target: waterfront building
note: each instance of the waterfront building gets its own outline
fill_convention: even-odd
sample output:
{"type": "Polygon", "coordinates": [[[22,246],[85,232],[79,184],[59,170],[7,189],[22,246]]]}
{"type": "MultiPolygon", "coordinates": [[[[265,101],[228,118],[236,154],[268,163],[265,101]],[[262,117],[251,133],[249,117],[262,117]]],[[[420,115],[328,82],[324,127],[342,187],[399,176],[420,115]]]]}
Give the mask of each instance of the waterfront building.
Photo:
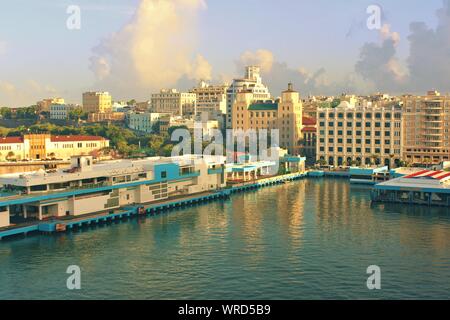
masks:
{"type": "Polygon", "coordinates": [[[44,99],[36,103],[39,112],[49,112],[50,110],[50,106],[53,104],[59,105],[63,105],[65,104],[65,100],[62,98],[47,98],[49,99],[44,99]]]}
{"type": "Polygon", "coordinates": [[[166,113],[160,113],[138,112],[131,112],[127,114],[126,119],[127,125],[130,129],[142,132],[148,133],[152,133],[154,127],[159,121],[163,117],[170,117],[170,114],[166,113]]]}
{"type": "Polygon", "coordinates": [[[87,122],[91,123],[102,122],[120,122],[125,120],[125,116],[126,116],[125,112],[109,112],[99,113],[95,112],[97,113],[89,113],[88,116],[87,122]]]}
{"type": "Polygon", "coordinates": [[[313,118],[307,116],[303,116],[302,121],[302,125],[303,125],[302,129],[301,152],[300,150],[301,155],[306,157],[308,165],[313,165],[315,161],[316,157],[316,147],[317,129],[316,124],[317,122],[315,117],[313,118]]]}
{"type": "Polygon", "coordinates": [[[82,94],[83,104],[83,110],[90,113],[104,113],[112,111],[112,99],[111,95],[107,92],[86,92],[82,94]]]}
{"type": "Polygon", "coordinates": [[[444,161],[448,161],[450,156],[450,96],[441,96],[437,91],[429,91],[426,96],[407,96],[403,97],[404,138],[403,148],[404,160],[411,164],[437,164],[444,161]]]}
{"type": "Polygon", "coordinates": [[[226,128],[232,128],[234,122],[233,107],[238,93],[243,91],[252,93],[255,100],[266,100],[271,99],[271,95],[267,86],[262,83],[262,79],[260,75],[260,68],[257,66],[247,66],[244,78],[238,79],[233,80],[230,86],[227,90],[226,111],[226,128]]]}
{"type": "Polygon", "coordinates": [[[402,158],[402,136],[403,132],[402,121],[402,111],[399,106],[385,107],[376,107],[352,106],[348,102],[344,102],[335,108],[318,108],[317,115],[317,135],[316,160],[330,165],[339,166],[382,164],[392,167],[398,165],[402,158]]]}
{"type": "Polygon", "coordinates": [[[65,120],[69,119],[69,115],[70,111],[74,109],[75,107],[74,105],[64,104],[51,104],[49,108],[50,114],[50,119],[55,120],[65,120]]]}
{"type": "Polygon", "coordinates": [[[8,174],[0,176],[0,184],[4,186],[4,190],[13,195],[1,197],[0,202],[0,227],[4,227],[19,221],[43,220],[58,217],[82,215],[108,211],[137,203],[150,203],[193,194],[218,190],[226,186],[226,177],[224,169],[225,157],[221,156],[207,157],[186,155],[181,157],[167,158],[156,157],[137,160],[121,160],[101,162],[94,164],[91,156],[77,156],[71,158],[71,165],[69,169],[8,174]]]}
{"type": "Polygon", "coordinates": [[[420,171],[384,182],[375,185],[372,194],[372,200],[376,202],[391,202],[409,204],[434,205],[441,206],[450,206],[450,172],[446,171],[442,171],[420,170],[420,171]]]}
{"type": "Polygon", "coordinates": [[[151,112],[160,113],[169,113],[175,116],[187,116],[196,114],[196,94],[188,92],[179,92],[175,89],[162,89],[160,93],[152,94],[151,99],[151,112]]]}
{"type": "Polygon", "coordinates": [[[109,140],[102,137],[94,136],[53,136],[49,134],[27,134],[20,137],[12,137],[0,138],[0,161],[42,160],[45,159],[62,159],[67,160],[74,155],[85,154],[87,155],[104,148],[109,147],[109,140]]]}
{"type": "Polygon", "coordinates": [[[283,91],[280,99],[260,101],[259,96],[254,94],[253,90],[243,90],[237,93],[235,102],[233,106],[233,129],[246,131],[250,129],[256,130],[267,129],[269,134],[272,129],[279,129],[279,146],[288,150],[291,155],[298,155],[300,151],[302,135],[302,104],[299,93],[293,90],[292,84],[289,84],[287,90],[283,91]]]}

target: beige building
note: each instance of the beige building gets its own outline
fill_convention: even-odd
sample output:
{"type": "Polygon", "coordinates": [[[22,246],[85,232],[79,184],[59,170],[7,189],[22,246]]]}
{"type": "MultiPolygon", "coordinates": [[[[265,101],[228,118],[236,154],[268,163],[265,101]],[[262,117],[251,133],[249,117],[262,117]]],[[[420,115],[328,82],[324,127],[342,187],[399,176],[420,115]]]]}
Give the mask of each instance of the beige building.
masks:
{"type": "Polygon", "coordinates": [[[196,110],[197,114],[208,113],[211,117],[215,116],[219,114],[226,114],[226,96],[228,85],[210,85],[203,81],[200,81],[199,85],[191,90],[191,92],[196,94],[196,110]]]}
{"type": "Polygon", "coordinates": [[[90,113],[106,113],[112,111],[112,99],[111,95],[107,92],[85,92],[82,97],[83,99],[83,110],[90,113]]]}
{"type": "Polygon", "coordinates": [[[257,100],[251,90],[243,91],[239,92],[236,96],[236,100],[233,106],[233,130],[242,130],[246,131],[250,129],[258,130],[261,129],[267,129],[270,134],[270,130],[275,129],[279,129],[279,146],[288,150],[291,155],[298,155],[300,150],[300,142],[302,138],[302,104],[299,93],[293,90],[292,84],[289,84],[288,90],[282,92],[281,99],[277,100],[267,100],[263,101],[257,100]]]}
{"type": "Polygon", "coordinates": [[[380,164],[394,166],[402,159],[401,145],[402,139],[402,110],[398,107],[374,107],[350,106],[348,102],[344,102],[335,108],[318,108],[317,113],[317,133],[316,160],[325,162],[329,165],[361,165],[380,164]]]}
{"type": "Polygon", "coordinates": [[[160,93],[152,94],[151,99],[151,112],[158,113],[169,113],[176,116],[196,115],[196,94],[194,93],[179,92],[175,89],[162,89],[160,93]]]}
{"type": "Polygon", "coordinates": [[[10,137],[0,138],[0,161],[42,160],[45,159],[62,159],[66,160],[75,155],[88,155],[94,152],[109,146],[109,140],[98,136],[52,136],[49,134],[27,134],[22,137],[10,137]]]}
{"type": "Polygon", "coordinates": [[[106,112],[102,113],[89,113],[88,116],[87,122],[91,123],[100,122],[117,122],[124,121],[126,116],[125,112],[106,112]]]}
{"type": "Polygon", "coordinates": [[[267,86],[262,83],[262,79],[260,73],[260,67],[256,66],[247,66],[245,69],[245,74],[244,78],[234,79],[231,85],[227,90],[227,99],[226,104],[227,108],[226,115],[226,128],[232,128],[234,121],[233,106],[236,100],[237,94],[240,92],[251,92],[256,100],[266,100],[271,99],[271,95],[267,86]]]}
{"type": "Polygon", "coordinates": [[[50,110],[50,106],[53,104],[59,105],[63,105],[65,104],[65,100],[62,98],[47,98],[49,99],[44,99],[36,103],[37,106],[39,111],[42,112],[49,112],[50,110]]]}
{"type": "Polygon", "coordinates": [[[441,96],[437,91],[429,91],[426,96],[405,96],[403,100],[404,133],[404,142],[403,146],[404,160],[411,164],[436,164],[444,161],[448,161],[450,156],[450,96],[441,96]]]}

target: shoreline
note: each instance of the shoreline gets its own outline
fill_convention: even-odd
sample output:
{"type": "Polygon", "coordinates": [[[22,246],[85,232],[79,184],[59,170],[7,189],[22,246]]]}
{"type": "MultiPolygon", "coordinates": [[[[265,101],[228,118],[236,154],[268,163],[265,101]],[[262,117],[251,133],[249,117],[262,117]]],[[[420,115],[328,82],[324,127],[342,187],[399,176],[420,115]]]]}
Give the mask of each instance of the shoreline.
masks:
{"type": "Polygon", "coordinates": [[[109,211],[93,213],[75,217],[54,219],[48,221],[30,222],[25,225],[8,227],[4,230],[0,230],[0,241],[14,238],[20,236],[26,236],[29,234],[56,234],[62,232],[66,232],[86,226],[115,221],[141,216],[154,216],[179,208],[220,200],[226,200],[234,193],[244,192],[300,179],[308,176],[308,172],[306,172],[281,175],[249,182],[211,192],[205,192],[198,194],[194,194],[184,197],[171,198],[156,202],[131,205],[109,211]]]}

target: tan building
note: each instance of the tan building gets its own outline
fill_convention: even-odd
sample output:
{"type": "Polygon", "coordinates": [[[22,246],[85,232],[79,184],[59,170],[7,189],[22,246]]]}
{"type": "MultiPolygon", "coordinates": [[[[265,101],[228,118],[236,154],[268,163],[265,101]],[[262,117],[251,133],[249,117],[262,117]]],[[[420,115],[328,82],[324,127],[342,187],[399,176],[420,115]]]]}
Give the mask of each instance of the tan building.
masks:
{"type": "Polygon", "coordinates": [[[169,113],[175,116],[179,116],[196,115],[196,94],[194,93],[179,92],[175,89],[162,89],[160,93],[152,94],[151,99],[151,112],[158,113],[169,113]]]}
{"type": "Polygon", "coordinates": [[[106,112],[104,113],[89,113],[87,122],[93,123],[98,122],[104,122],[115,121],[117,122],[126,120],[125,119],[125,115],[127,115],[123,112],[106,112]]]}
{"type": "Polygon", "coordinates": [[[279,146],[288,150],[291,155],[298,155],[301,147],[300,143],[302,138],[302,104],[299,93],[293,90],[292,84],[289,84],[288,90],[282,92],[281,99],[277,100],[268,100],[264,101],[256,100],[251,90],[243,91],[239,92],[236,96],[236,100],[233,106],[233,130],[242,130],[246,131],[250,129],[258,130],[261,129],[266,129],[270,132],[271,129],[279,129],[279,146]]]}
{"type": "Polygon", "coordinates": [[[82,98],[83,96],[83,110],[90,113],[106,113],[112,111],[112,99],[111,95],[107,92],[84,92],[82,98]]]}
{"type": "Polygon", "coordinates": [[[401,147],[402,137],[402,110],[398,107],[373,107],[349,106],[349,102],[344,102],[335,108],[318,108],[317,113],[317,133],[316,160],[325,162],[329,165],[363,165],[380,164],[394,166],[402,159],[401,147]]]}
{"type": "Polygon", "coordinates": [[[405,96],[403,100],[403,105],[404,111],[403,115],[404,119],[404,141],[403,148],[404,160],[411,164],[437,164],[443,161],[448,161],[450,157],[450,96],[441,96],[437,91],[429,91],[426,96],[405,96]]]}
{"type": "Polygon", "coordinates": [[[196,94],[196,110],[197,114],[208,113],[211,117],[219,114],[226,114],[226,97],[228,85],[210,85],[203,81],[200,81],[199,85],[191,90],[191,92],[196,94]]]}
{"type": "Polygon", "coordinates": [[[52,104],[59,105],[63,105],[65,104],[65,100],[62,98],[47,98],[49,99],[44,99],[36,103],[39,112],[48,112],[50,111],[50,107],[52,104]]]}
{"type": "Polygon", "coordinates": [[[42,160],[45,159],[68,159],[72,156],[77,155],[87,155],[104,148],[109,147],[109,140],[98,136],[52,136],[49,134],[27,134],[22,137],[10,137],[0,138],[0,161],[42,160]]]}

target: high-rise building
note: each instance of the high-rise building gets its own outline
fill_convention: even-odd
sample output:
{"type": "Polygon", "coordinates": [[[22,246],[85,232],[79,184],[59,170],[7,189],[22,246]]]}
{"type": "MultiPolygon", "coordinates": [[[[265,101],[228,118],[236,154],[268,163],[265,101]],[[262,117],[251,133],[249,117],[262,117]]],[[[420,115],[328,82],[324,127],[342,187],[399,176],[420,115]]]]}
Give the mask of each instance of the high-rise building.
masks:
{"type": "Polygon", "coordinates": [[[336,166],[347,165],[363,165],[380,164],[394,166],[402,160],[402,109],[398,106],[385,107],[369,106],[354,106],[345,101],[335,108],[317,108],[317,126],[316,159],[325,163],[336,166]]]}
{"type": "Polygon", "coordinates": [[[252,89],[242,90],[236,94],[236,100],[232,108],[233,118],[232,128],[238,130],[242,130],[246,131],[250,129],[258,130],[261,129],[267,129],[270,134],[270,130],[275,129],[279,129],[279,146],[288,150],[290,154],[298,155],[300,151],[302,135],[302,104],[299,93],[293,90],[292,84],[289,84],[288,89],[282,92],[281,98],[276,100],[260,100],[260,93],[254,93],[252,89]]]}
{"type": "Polygon", "coordinates": [[[436,164],[450,159],[450,96],[441,96],[437,91],[429,91],[426,96],[406,96],[403,98],[404,120],[404,139],[403,148],[404,160],[411,164],[436,164]]]}
{"type": "Polygon", "coordinates": [[[236,99],[237,94],[242,91],[250,91],[253,95],[254,99],[259,100],[267,100],[271,98],[271,96],[268,87],[263,84],[260,74],[260,68],[256,66],[247,66],[246,69],[245,77],[241,79],[234,79],[231,85],[227,90],[227,94],[226,107],[227,105],[226,126],[228,128],[232,128],[234,121],[233,109],[233,105],[236,99]]]}
{"type": "Polygon", "coordinates": [[[106,113],[112,111],[112,99],[111,95],[107,92],[84,92],[82,98],[83,96],[83,110],[90,113],[106,113]]]}
{"type": "Polygon", "coordinates": [[[152,94],[151,99],[151,112],[160,113],[169,113],[175,116],[187,116],[196,114],[196,93],[179,92],[175,89],[162,89],[160,93],[152,94]]]}

